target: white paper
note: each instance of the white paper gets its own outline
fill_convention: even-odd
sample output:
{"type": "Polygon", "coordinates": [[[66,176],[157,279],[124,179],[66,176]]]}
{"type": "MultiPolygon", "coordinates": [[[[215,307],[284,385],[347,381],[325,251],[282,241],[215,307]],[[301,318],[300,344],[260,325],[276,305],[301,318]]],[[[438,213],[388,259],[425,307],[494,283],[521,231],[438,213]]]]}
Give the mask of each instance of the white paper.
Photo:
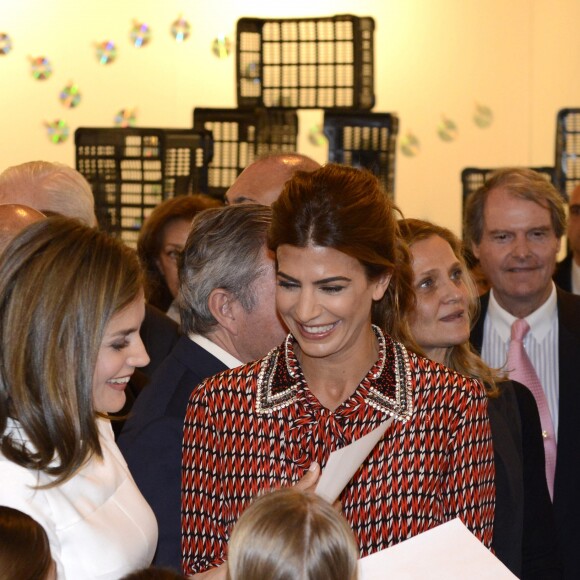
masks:
{"type": "Polygon", "coordinates": [[[359,580],[391,580],[395,579],[416,580],[513,580],[518,578],[482,544],[465,526],[461,521],[457,518],[394,546],[361,559],[359,563],[359,580]]]}
{"type": "Polygon", "coordinates": [[[366,435],[346,446],[331,453],[314,492],[332,504],[336,501],[344,488],[381,438],[395,418],[390,418],[366,435]]]}

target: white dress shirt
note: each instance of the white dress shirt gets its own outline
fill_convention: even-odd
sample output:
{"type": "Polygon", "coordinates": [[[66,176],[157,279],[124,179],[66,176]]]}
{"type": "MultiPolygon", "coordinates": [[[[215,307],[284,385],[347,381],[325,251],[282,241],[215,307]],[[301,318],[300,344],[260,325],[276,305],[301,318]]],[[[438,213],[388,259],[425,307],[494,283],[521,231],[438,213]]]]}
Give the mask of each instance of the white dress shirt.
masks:
{"type": "MultiPolygon", "coordinates": [[[[525,319],[531,328],[524,340],[524,347],[540,380],[546,396],[556,436],[558,431],[559,377],[558,352],[558,321],[556,288],[552,283],[552,291],[547,301],[525,319]]],[[[506,363],[511,333],[511,325],[517,319],[499,305],[492,289],[490,293],[489,305],[484,323],[484,329],[482,347],[482,358],[490,367],[503,369],[506,363]]]]}

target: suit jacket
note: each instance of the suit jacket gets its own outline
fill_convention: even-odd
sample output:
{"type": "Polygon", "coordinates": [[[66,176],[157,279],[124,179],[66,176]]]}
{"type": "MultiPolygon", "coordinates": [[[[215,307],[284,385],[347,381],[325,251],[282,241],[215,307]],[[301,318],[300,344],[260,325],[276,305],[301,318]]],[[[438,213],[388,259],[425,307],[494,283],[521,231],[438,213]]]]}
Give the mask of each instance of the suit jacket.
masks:
{"type": "Polygon", "coordinates": [[[145,317],[140,329],[140,335],[150,359],[149,365],[136,369],[126,389],[126,403],[120,411],[111,415],[118,418],[112,421],[113,429],[116,437],[118,437],[124,425],[124,419],[130,412],[138,395],[149,382],[153,373],[171,351],[179,337],[178,325],[161,311],[150,304],[146,304],[145,317]]]}
{"type": "Polygon", "coordinates": [[[563,260],[556,265],[556,269],[553,278],[554,282],[562,289],[568,292],[572,292],[572,254],[570,251],[563,260]]]}
{"type": "MultiPolygon", "coordinates": [[[[580,577],[580,429],[580,373],[577,366],[577,361],[580,356],[580,296],[576,296],[557,288],[558,329],[559,351],[559,417],[557,459],[554,487],[554,514],[565,579],[576,580],[580,577]]],[[[480,353],[483,339],[483,326],[489,302],[489,293],[481,297],[481,315],[472,332],[471,339],[473,345],[480,353]]]]}
{"type": "Polygon", "coordinates": [[[169,567],[181,572],[181,461],[184,418],[191,390],[206,378],[227,368],[222,362],[187,337],[182,335],[173,349],[154,374],[150,383],[139,396],[123,429],[118,443],[137,485],[156,515],[159,528],[159,538],[157,550],[153,563],[158,566],[169,567]]]}

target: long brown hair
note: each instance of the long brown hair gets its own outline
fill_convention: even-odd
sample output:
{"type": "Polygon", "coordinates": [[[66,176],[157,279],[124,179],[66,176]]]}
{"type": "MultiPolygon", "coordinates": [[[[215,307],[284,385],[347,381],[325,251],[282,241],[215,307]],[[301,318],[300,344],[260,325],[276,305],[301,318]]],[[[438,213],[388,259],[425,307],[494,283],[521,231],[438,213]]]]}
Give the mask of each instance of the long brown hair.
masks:
{"type": "Polygon", "coordinates": [[[398,210],[383,191],[379,181],[371,172],[337,164],[328,164],[312,173],[298,172],[287,182],[281,195],[273,205],[273,219],[268,236],[268,247],[275,251],[280,245],[287,244],[298,247],[305,247],[309,244],[336,249],[358,260],[364,268],[370,281],[386,273],[391,274],[390,284],[383,298],[373,304],[371,316],[372,322],[397,339],[408,344],[414,344],[406,316],[413,306],[412,274],[408,249],[400,237],[396,216],[398,210]]]}
{"type": "MultiPolygon", "coordinates": [[[[424,220],[414,219],[404,219],[399,222],[402,235],[410,248],[419,241],[428,239],[435,236],[439,237],[448,243],[458,261],[463,274],[463,279],[468,291],[468,314],[471,327],[474,325],[479,315],[479,300],[475,283],[470,274],[465,261],[463,250],[463,245],[459,238],[448,229],[424,220]]],[[[468,340],[464,343],[448,348],[446,355],[445,365],[462,374],[481,380],[485,386],[489,397],[499,395],[497,383],[505,379],[496,370],[489,367],[475,351],[468,340]]]]}
{"type": "Polygon", "coordinates": [[[1,451],[10,460],[24,467],[40,470],[56,478],[49,486],[56,485],[70,478],[92,454],[101,455],[92,391],[94,369],[106,326],[113,315],[133,302],[142,291],[142,275],[135,252],[120,241],[70,218],[53,217],[29,226],[9,244],[0,257],[0,334],[2,341],[0,352],[0,423],[1,451]],[[24,448],[6,433],[8,417],[17,420],[36,450],[24,448]]]}

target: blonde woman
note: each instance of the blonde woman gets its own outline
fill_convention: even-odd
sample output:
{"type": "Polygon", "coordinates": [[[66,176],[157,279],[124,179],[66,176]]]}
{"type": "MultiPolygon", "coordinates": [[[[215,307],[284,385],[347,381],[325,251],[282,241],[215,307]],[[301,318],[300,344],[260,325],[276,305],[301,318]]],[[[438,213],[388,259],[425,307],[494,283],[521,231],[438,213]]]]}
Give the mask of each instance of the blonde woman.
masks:
{"type": "Polygon", "coordinates": [[[358,551],[352,531],[346,521],[335,508],[316,495],[287,488],[268,493],[256,500],[242,515],[233,530],[228,549],[227,580],[357,580],[358,551]]]}

